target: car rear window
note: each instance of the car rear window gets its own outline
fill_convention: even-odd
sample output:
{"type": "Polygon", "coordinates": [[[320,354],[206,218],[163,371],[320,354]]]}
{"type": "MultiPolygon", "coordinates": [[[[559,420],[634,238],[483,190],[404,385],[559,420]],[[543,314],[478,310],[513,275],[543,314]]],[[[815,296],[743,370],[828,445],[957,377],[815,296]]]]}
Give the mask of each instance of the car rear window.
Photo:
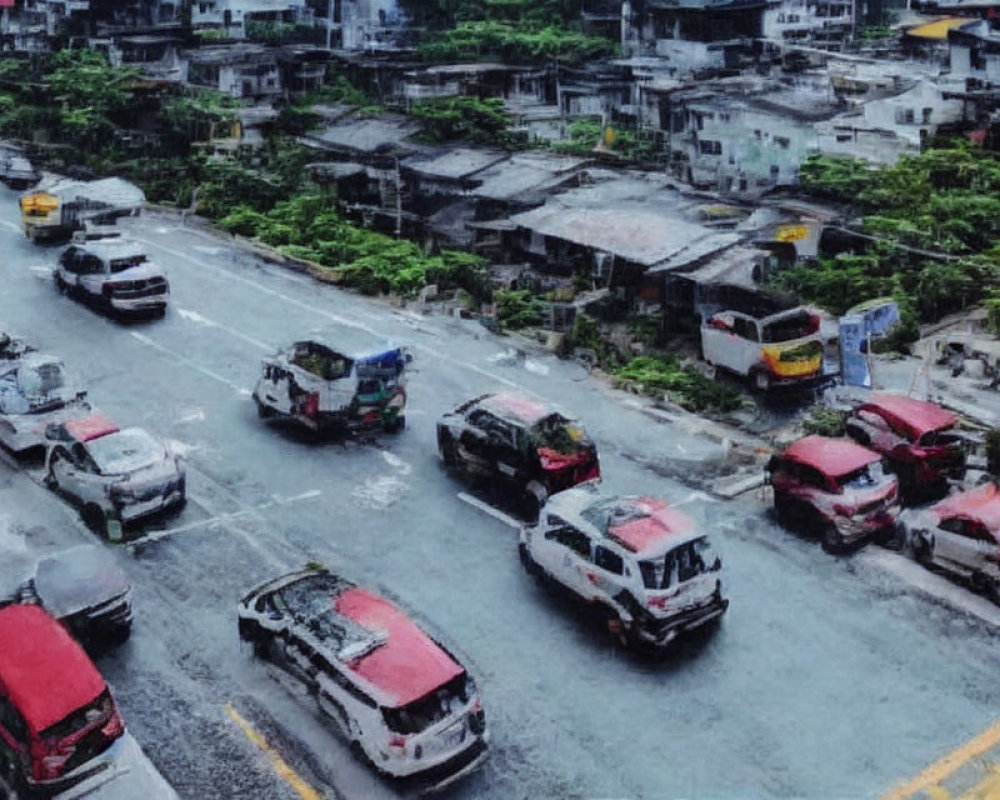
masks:
{"type": "Polygon", "coordinates": [[[578,451],[587,441],[587,435],[583,427],[578,423],[567,419],[558,414],[552,414],[542,419],[533,426],[532,432],[539,446],[550,449],[562,454],[569,455],[578,451]]]}
{"type": "Polygon", "coordinates": [[[668,588],[675,583],[682,583],[704,573],[716,570],[721,567],[721,560],[708,538],[703,536],[675,548],[662,557],[640,561],[639,566],[645,588],[655,590],[668,588]]]}
{"type": "Polygon", "coordinates": [[[114,705],[109,690],[105,689],[103,693],[91,703],[82,707],[40,733],[43,740],[60,741],[84,729],[102,725],[109,721],[114,711],[114,705]]]}
{"type": "Polygon", "coordinates": [[[795,314],[770,323],[764,327],[762,339],[766,343],[774,343],[797,339],[815,333],[818,329],[818,319],[807,311],[803,310],[795,314]]]}
{"type": "Polygon", "coordinates": [[[97,438],[88,444],[89,453],[103,474],[121,474],[131,472],[161,460],[165,457],[164,446],[143,430],[137,429],[128,429],[97,438]]]}
{"type": "Polygon", "coordinates": [[[464,672],[430,694],[405,706],[398,708],[383,708],[382,713],[387,726],[394,732],[404,735],[418,733],[448,717],[452,712],[452,705],[457,701],[462,704],[466,704],[475,692],[475,684],[464,672]]]}

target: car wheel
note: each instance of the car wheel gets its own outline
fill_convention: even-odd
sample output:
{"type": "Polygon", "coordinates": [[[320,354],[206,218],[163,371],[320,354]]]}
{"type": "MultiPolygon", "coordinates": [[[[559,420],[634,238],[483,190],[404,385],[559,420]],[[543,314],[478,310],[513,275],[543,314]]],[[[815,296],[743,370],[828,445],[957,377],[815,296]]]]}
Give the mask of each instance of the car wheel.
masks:
{"type": "Polygon", "coordinates": [[[531,481],[525,488],[522,498],[522,510],[526,519],[532,522],[537,520],[548,496],[548,493],[542,485],[536,481],[531,481]]]}
{"type": "Polygon", "coordinates": [[[68,285],[62,277],[57,271],[54,278],[56,288],[58,292],[62,295],[66,295],[68,290],[68,285]]]}
{"type": "Polygon", "coordinates": [[[538,565],[531,556],[525,544],[522,543],[518,545],[518,554],[523,567],[528,575],[537,576],[540,571],[538,565]]]}
{"type": "Polygon", "coordinates": [[[454,442],[450,437],[446,437],[441,440],[440,446],[440,450],[443,462],[446,468],[451,469],[455,469],[458,464],[457,450],[454,442]]]}
{"type": "Polygon", "coordinates": [[[132,629],[132,625],[131,621],[118,626],[112,631],[111,638],[112,642],[119,645],[124,644],[130,637],[132,629]]]}
{"type": "Polygon", "coordinates": [[[822,527],[821,541],[824,551],[831,554],[837,554],[842,552],[845,546],[842,538],[833,523],[827,523],[822,527]]]}
{"type": "Polygon", "coordinates": [[[257,412],[258,417],[262,419],[268,418],[272,416],[275,410],[267,406],[255,395],[253,395],[253,399],[257,412]]]}
{"type": "Polygon", "coordinates": [[[998,592],[998,583],[982,572],[977,570],[971,576],[970,581],[972,590],[986,597],[994,602],[1000,601],[1000,592],[998,592]]]}
{"type": "Polygon", "coordinates": [[[774,496],[774,505],[777,517],[779,522],[783,527],[790,528],[794,527],[795,519],[794,506],[794,502],[783,493],[780,494],[776,492],[774,496]]]}
{"type": "Polygon", "coordinates": [[[879,531],[876,538],[877,543],[885,548],[902,552],[905,548],[906,544],[906,536],[904,527],[897,523],[892,525],[887,526],[879,531]]]}
{"type": "Polygon", "coordinates": [[[82,518],[86,526],[93,532],[102,538],[107,539],[107,518],[103,509],[99,506],[95,504],[90,504],[85,506],[82,512],[82,518]]]}
{"type": "Polygon", "coordinates": [[[43,480],[45,487],[53,491],[58,491],[58,482],[53,471],[50,466],[43,480]]]}
{"type": "Polygon", "coordinates": [[[914,557],[916,561],[925,566],[930,566],[933,559],[933,545],[921,535],[914,535],[912,541],[912,548],[914,557]]]}

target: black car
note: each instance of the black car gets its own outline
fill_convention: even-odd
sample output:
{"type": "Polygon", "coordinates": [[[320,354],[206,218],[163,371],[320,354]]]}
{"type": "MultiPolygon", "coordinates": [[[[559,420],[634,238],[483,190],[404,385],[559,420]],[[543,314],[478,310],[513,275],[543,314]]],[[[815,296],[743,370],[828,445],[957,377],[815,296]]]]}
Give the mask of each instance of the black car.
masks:
{"type": "Polygon", "coordinates": [[[464,403],[453,412],[444,415],[436,427],[439,451],[446,467],[494,486],[501,485],[511,491],[527,517],[533,520],[549,495],[600,476],[600,466],[596,447],[582,426],[544,403],[517,394],[501,393],[484,395],[464,403]]]}
{"type": "Polygon", "coordinates": [[[22,583],[15,594],[6,602],[26,602],[40,605],[61,622],[77,639],[86,644],[121,643],[130,636],[132,620],[131,587],[129,580],[112,555],[100,546],[85,544],[47,555],[38,561],[33,576],[22,583]]]}

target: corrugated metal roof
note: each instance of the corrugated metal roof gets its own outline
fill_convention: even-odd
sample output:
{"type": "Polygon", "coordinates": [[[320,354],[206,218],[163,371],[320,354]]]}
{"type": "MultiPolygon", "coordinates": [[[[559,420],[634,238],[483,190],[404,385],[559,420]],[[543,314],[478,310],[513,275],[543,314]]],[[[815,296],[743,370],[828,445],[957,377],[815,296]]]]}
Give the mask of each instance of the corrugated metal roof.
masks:
{"type": "Polygon", "coordinates": [[[709,229],[654,210],[648,207],[620,205],[606,208],[572,208],[550,202],[544,206],[511,217],[519,226],[542,234],[606,252],[643,266],[651,266],[666,260],[705,237],[717,235],[709,229]]]}

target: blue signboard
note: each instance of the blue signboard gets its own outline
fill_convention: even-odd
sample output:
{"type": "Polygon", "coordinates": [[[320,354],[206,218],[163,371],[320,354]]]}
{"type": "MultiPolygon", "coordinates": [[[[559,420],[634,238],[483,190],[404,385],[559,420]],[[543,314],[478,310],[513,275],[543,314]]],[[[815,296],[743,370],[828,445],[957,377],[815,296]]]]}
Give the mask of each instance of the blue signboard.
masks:
{"type": "Polygon", "coordinates": [[[845,385],[859,386],[871,389],[871,377],[868,363],[867,354],[863,350],[866,340],[866,326],[864,316],[859,314],[848,314],[839,319],[839,338],[841,355],[842,375],[845,385]]]}

